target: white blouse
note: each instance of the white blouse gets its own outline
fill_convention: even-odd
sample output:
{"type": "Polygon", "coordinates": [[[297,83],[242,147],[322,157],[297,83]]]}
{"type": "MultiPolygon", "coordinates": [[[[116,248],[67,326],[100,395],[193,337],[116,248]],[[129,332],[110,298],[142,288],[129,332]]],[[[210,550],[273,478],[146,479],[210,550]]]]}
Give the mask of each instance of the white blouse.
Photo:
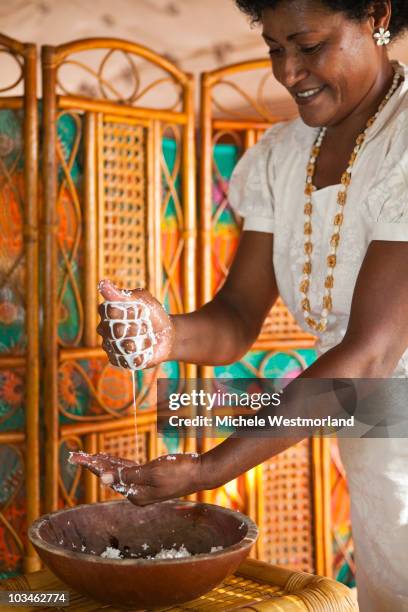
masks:
{"type": "MultiPolygon", "coordinates": [[[[405,79],[380,114],[368,133],[355,165],[349,190],[337,256],[337,264],[334,270],[333,309],[325,332],[318,334],[317,351],[321,354],[339,343],[346,332],[356,279],[370,242],[374,240],[407,241],[408,234],[408,67],[396,63],[395,67],[405,79]]],[[[274,267],[280,295],[302,329],[310,332],[303,315],[299,286],[303,275],[304,251],[304,188],[310,151],[319,129],[308,127],[298,119],[290,122],[277,124],[267,131],[259,142],[246,152],[236,167],[230,182],[229,197],[232,206],[244,219],[244,229],[274,233],[274,267]]],[[[309,292],[312,316],[319,319],[321,313],[330,239],[333,233],[333,218],[338,211],[337,196],[340,186],[334,185],[313,192],[313,244],[311,285],[309,292]]],[[[400,360],[394,376],[408,377],[408,349],[400,360]]]]}

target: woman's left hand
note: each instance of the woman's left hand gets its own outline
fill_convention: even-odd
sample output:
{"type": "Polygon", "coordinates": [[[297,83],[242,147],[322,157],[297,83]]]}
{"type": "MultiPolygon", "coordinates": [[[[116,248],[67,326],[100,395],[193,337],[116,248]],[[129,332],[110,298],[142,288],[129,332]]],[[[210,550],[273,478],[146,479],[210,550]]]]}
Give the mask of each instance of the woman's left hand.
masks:
{"type": "Polygon", "coordinates": [[[142,506],[184,496],[210,487],[204,482],[201,456],[197,454],[171,454],[160,457],[143,465],[128,460],[122,459],[105,454],[88,454],[80,452],[73,452],[70,457],[70,462],[85,467],[100,478],[102,483],[127,497],[133,504],[142,506]]]}

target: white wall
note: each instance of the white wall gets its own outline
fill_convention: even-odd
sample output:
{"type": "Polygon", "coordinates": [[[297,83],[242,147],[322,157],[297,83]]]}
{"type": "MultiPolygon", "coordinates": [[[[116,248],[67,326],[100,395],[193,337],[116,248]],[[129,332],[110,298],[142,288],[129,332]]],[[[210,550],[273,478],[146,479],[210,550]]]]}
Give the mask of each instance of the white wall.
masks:
{"type": "MultiPolygon", "coordinates": [[[[0,0],[0,31],[23,42],[34,42],[38,45],[47,44],[59,44],[75,39],[95,36],[125,38],[147,46],[177,63],[182,69],[197,74],[230,63],[266,56],[266,49],[258,30],[250,27],[247,20],[236,8],[233,0],[0,0]]],[[[130,88],[125,64],[117,57],[107,68],[107,73],[119,88],[130,88]]],[[[70,87],[80,87],[85,91],[87,87],[92,87],[92,77],[77,70],[72,70],[68,78],[70,87]]],[[[286,107],[281,104],[285,97],[285,91],[270,81],[268,87],[278,113],[286,107]]],[[[10,82],[13,75],[12,64],[0,55],[1,66],[0,85],[10,82]]],[[[392,47],[392,55],[408,63],[408,38],[392,47]]]]}

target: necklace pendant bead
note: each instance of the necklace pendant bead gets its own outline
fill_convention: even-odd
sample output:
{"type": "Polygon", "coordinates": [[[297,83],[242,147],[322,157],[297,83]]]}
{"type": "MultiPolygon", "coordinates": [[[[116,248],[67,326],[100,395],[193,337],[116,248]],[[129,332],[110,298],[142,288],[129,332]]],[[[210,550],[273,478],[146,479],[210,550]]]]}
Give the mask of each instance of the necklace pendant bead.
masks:
{"type": "Polygon", "coordinates": [[[309,316],[306,320],[307,323],[312,329],[317,330],[317,322],[313,319],[310,317],[309,316]]]}
{"type": "Polygon", "coordinates": [[[339,246],[340,240],[340,235],[338,234],[334,235],[333,235],[330,241],[330,243],[331,247],[336,248],[339,246]]]}
{"type": "Polygon", "coordinates": [[[310,312],[310,302],[307,298],[302,301],[302,307],[304,311],[309,312],[310,312]]]}
{"type": "Polygon", "coordinates": [[[334,268],[335,267],[337,262],[337,258],[336,255],[329,255],[327,258],[327,263],[330,268],[334,268]]]}
{"type": "Polygon", "coordinates": [[[300,291],[305,294],[307,294],[309,290],[310,283],[309,280],[303,280],[300,285],[300,291]]]}
{"type": "Polygon", "coordinates": [[[344,206],[346,203],[347,198],[347,194],[345,191],[341,191],[338,193],[337,200],[338,204],[342,206],[344,206]]]}
{"type": "Polygon", "coordinates": [[[332,311],[333,304],[332,306],[332,300],[331,296],[325,296],[323,299],[323,308],[330,312],[332,311]]]}

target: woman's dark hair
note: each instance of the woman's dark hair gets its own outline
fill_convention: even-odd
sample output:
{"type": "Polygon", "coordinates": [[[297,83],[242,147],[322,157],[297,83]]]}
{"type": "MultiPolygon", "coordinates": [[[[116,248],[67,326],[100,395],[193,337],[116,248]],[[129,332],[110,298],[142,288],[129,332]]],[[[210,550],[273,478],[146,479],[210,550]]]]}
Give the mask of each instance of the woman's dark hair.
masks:
{"type": "MultiPolygon", "coordinates": [[[[352,19],[360,20],[367,16],[369,8],[376,4],[375,0],[319,0],[323,5],[335,12],[342,12],[352,19]]],[[[240,10],[249,15],[253,23],[257,23],[261,21],[263,9],[274,8],[284,0],[235,0],[236,3],[240,10]]],[[[401,33],[408,28],[408,0],[391,0],[392,14],[390,28],[391,33],[394,37],[401,33]]]]}

